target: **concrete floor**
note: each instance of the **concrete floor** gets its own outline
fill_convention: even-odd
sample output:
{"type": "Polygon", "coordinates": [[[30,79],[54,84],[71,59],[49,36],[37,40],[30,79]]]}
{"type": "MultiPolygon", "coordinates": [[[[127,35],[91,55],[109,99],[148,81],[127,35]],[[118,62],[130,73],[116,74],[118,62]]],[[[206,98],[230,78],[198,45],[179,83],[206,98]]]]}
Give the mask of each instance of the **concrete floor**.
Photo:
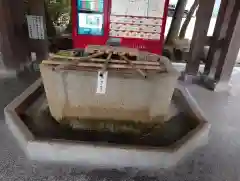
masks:
{"type": "MultiPolygon", "coordinates": [[[[239,172],[240,162],[239,158],[240,152],[240,110],[239,106],[240,102],[240,78],[240,70],[234,70],[232,82],[233,87],[230,93],[214,93],[206,90],[195,85],[188,86],[188,90],[196,100],[201,108],[204,112],[206,117],[212,125],[210,136],[209,145],[197,150],[179,163],[176,167],[168,170],[146,171],[142,171],[131,168],[127,168],[120,170],[113,170],[95,169],[64,165],[56,165],[32,162],[29,161],[19,147],[5,124],[4,119],[3,112],[1,112],[0,117],[0,180],[8,181],[19,180],[75,180],[79,180],[83,181],[88,180],[115,180],[130,181],[135,180],[144,181],[142,180],[181,181],[196,181],[233,181],[240,180],[240,176],[239,172]]],[[[3,109],[12,99],[18,95],[30,84],[35,80],[37,76],[31,73],[23,75],[20,79],[0,79],[0,109],[3,109]]]]}

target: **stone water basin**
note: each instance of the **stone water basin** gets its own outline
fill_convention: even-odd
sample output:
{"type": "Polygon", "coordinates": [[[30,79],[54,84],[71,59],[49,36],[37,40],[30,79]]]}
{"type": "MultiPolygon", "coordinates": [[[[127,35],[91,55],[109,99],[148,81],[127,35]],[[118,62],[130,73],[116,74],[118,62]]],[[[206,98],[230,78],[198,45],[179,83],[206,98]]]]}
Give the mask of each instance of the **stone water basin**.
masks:
{"type": "MultiPolygon", "coordinates": [[[[175,89],[167,121],[155,127],[151,127],[144,132],[132,131],[114,131],[108,128],[100,130],[94,129],[86,129],[89,125],[82,127],[75,129],[67,125],[61,124],[54,120],[50,113],[41,79],[39,79],[4,109],[7,124],[9,128],[18,141],[20,146],[31,160],[60,162],[64,162],[83,165],[89,165],[109,167],[130,167],[153,168],[167,168],[177,164],[178,161],[195,149],[207,143],[210,126],[205,120],[201,113],[194,104],[184,87],[180,87],[175,89]]],[[[145,126],[140,124],[134,123],[132,127],[136,128],[145,126]]],[[[106,125],[109,120],[104,120],[106,125]]],[[[87,122],[92,122],[88,119],[87,122]]]]}

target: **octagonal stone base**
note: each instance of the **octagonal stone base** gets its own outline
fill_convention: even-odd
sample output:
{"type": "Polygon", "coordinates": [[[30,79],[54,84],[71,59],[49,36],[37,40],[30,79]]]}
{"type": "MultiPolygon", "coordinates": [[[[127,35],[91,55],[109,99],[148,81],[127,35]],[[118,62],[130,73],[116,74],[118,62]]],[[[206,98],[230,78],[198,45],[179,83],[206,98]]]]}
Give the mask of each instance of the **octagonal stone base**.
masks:
{"type": "MultiPolygon", "coordinates": [[[[39,79],[18,97],[6,107],[4,111],[7,125],[19,143],[19,144],[26,154],[31,160],[46,161],[61,162],[73,164],[88,165],[92,165],[102,167],[117,168],[121,167],[152,168],[167,168],[177,164],[177,162],[192,151],[208,142],[208,136],[210,125],[205,120],[187,92],[183,87],[176,89],[173,97],[176,107],[169,112],[169,120],[172,116],[176,116],[179,112],[183,112],[188,115],[192,120],[197,122],[197,126],[169,145],[165,146],[157,146],[113,144],[106,142],[96,142],[77,140],[72,140],[49,136],[44,138],[38,137],[38,133],[32,129],[31,125],[23,121],[23,113],[31,110],[34,105],[39,103],[41,106],[41,101],[45,100],[45,95],[41,80],[39,79]]],[[[57,131],[49,129],[45,131],[46,133],[57,131]]],[[[41,121],[39,126],[42,126],[41,121]]]]}

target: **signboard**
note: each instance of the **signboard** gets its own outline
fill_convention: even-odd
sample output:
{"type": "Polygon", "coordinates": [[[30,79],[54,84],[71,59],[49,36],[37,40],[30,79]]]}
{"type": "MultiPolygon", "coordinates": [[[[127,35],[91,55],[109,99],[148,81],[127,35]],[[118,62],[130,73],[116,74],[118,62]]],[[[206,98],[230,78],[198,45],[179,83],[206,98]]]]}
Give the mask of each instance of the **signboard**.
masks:
{"type": "Polygon", "coordinates": [[[84,48],[88,45],[106,45],[106,44],[129,47],[151,52],[157,54],[161,54],[164,40],[164,34],[168,9],[169,0],[72,0],[73,24],[73,43],[74,48],[84,48]]]}
{"type": "Polygon", "coordinates": [[[78,21],[78,35],[91,35],[96,36],[103,35],[104,31],[103,33],[103,13],[104,5],[103,7],[104,0],[77,0],[78,21]]]}
{"type": "Polygon", "coordinates": [[[28,27],[29,37],[32,39],[42,40],[45,39],[45,34],[44,25],[43,16],[27,15],[27,19],[28,27]]]}
{"type": "Polygon", "coordinates": [[[163,0],[120,0],[122,1],[116,0],[112,0],[111,14],[114,15],[133,16],[152,17],[162,17],[164,12],[164,7],[165,1],[163,0]]]}
{"type": "Polygon", "coordinates": [[[151,40],[160,40],[161,36],[162,18],[163,18],[165,1],[163,0],[120,0],[122,1],[116,0],[112,0],[111,14],[110,19],[110,36],[114,37],[135,38],[151,40]]]}
{"type": "Polygon", "coordinates": [[[78,34],[81,35],[103,35],[103,16],[102,14],[98,14],[92,13],[94,14],[86,13],[79,13],[78,16],[78,34]]]}
{"type": "Polygon", "coordinates": [[[77,3],[77,7],[79,11],[90,11],[99,12],[103,13],[103,8],[104,10],[103,3],[104,0],[78,0],[77,3]]]}

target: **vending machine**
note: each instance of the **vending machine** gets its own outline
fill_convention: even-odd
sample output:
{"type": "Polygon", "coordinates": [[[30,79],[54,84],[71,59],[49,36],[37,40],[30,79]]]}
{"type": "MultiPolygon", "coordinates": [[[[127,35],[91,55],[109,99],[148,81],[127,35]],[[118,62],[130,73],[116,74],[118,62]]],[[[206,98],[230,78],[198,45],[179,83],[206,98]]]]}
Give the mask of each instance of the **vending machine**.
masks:
{"type": "Polygon", "coordinates": [[[73,40],[74,48],[84,48],[88,45],[105,45],[112,42],[119,45],[138,49],[154,53],[161,54],[164,40],[164,36],[169,0],[72,0],[73,32],[73,40]]]}

